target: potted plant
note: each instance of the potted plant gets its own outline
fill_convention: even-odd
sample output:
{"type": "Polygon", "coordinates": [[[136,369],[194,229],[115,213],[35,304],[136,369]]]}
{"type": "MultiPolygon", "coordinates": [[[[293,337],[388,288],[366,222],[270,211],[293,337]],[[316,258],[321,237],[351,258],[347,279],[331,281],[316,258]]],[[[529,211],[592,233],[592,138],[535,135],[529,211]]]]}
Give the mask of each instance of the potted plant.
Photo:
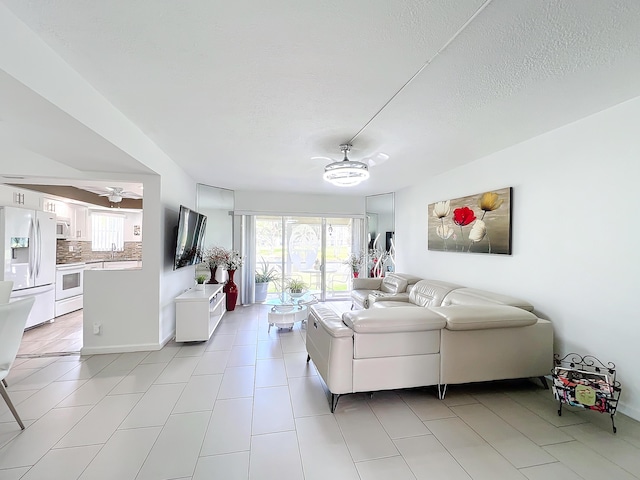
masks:
{"type": "Polygon", "coordinates": [[[255,302],[264,302],[266,299],[268,290],[269,282],[274,281],[278,279],[277,271],[275,267],[270,265],[262,256],[260,268],[255,271],[255,302]]]}
{"type": "Polygon", "coordinates": [[[291,278],[286,281],[287,289],[292,297],[295,298],[304,295],[305,291],[308,287],[308,286],[303,280],[295,278],[291,278]]]}
{"type": "Polygon", "coordinates": [[[207,276],[203,274],[199,274],[201,275],[196,276],[196,290],[204,290],[204,284],[207,278],[207,276]]]}
{"type": "Polygon", "coordinates": [[[350,266],[353,278],[358,278],[360,269],[363,264],[364,260],[364,256],[363,252],[357,253],[351,253],[348,258],[344,263],[348,264],[350,266]]]}

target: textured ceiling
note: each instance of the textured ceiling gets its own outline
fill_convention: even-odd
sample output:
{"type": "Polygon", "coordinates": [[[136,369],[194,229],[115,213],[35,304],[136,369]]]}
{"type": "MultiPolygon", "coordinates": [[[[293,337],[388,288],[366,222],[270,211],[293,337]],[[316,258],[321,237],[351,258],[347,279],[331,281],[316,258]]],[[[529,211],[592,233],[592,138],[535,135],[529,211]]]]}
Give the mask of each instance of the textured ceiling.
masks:
{"type": "MultiPolygon", "coordinates": [[[[640,95],[640,1],[591,0],[573,1],[529,0],[432,0],[334,0],[325,2],[170,0],[48,1],[0,0],[18,17],[198,182],[234,189],[281,190],[324,193],[372,194],[397,190],[424,176],[434,175],[640,95]],[[371,180],[348,191],[327,185],[320,177],[327,160],[311,160],[315,155],[340,159],[339,144],[353,139],[352,161],[382,152],[391,158],[371,170],[371,180]]],[[[72,151],[56,152],[57,160],[77,167],[87,145],[80,145],[72,151]]],[[[133,167],[121,167],[121,171],[144,171],[131,159],[133,167]]],[[[123,162],[123,153],[104,151],[123,162]]],[[[66,126],[59,126],[59,134],[67,135],[66,126]]]]}

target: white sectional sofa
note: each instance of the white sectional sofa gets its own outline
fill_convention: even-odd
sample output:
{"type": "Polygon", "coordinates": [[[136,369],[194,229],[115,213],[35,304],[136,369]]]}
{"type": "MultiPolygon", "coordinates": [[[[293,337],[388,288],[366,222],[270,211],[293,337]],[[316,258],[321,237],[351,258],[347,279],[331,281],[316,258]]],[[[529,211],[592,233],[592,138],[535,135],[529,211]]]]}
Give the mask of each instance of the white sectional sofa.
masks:
{"type": "Polygon", "coordinates": [[[353,283],[351,295],[352,303],[352,309],[367,309],[375,302],[379,300],[392,300],[408,302],[409,298],[409,293],[414,284],[422,279],[416,276],[400,273],[391,273],[382,278],[359,278],[353,279],[353,283]]]}
{"type": "Polygon", "coordinates": [[[553,331],[551,323],[534,315],[532,305],[520,299],[434,280],[421,280],[413,286],[406,301],[376,301],[370,309],[350,311],[339,316],[323,304],[311,305],[306,340],[308,361],[312,359],[332,395],[331,404],[332,413],[341,394],[437,385],[439,398],[444,398],[448,384],[456,384],[516,378],[539,377],[546,388],[545,376],[553,366],[553,331]]]}

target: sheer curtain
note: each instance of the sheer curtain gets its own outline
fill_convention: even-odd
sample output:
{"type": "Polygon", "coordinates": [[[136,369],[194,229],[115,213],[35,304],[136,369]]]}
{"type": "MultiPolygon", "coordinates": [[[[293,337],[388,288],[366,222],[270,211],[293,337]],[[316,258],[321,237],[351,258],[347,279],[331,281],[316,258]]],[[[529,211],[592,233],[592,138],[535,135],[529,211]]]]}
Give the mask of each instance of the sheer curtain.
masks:
{"type": "Polygon", "coordinates": [[[255,285],[256,255],[255,248],[256,240],[255,215],[241,215],[240,221],[241,225],[241,243],[239,247],[240,253],[245,259],[244,266],[242,270],[241,281],[240,288],[241,286],[240,303],[244,306],[255,302],[255,285]]]}

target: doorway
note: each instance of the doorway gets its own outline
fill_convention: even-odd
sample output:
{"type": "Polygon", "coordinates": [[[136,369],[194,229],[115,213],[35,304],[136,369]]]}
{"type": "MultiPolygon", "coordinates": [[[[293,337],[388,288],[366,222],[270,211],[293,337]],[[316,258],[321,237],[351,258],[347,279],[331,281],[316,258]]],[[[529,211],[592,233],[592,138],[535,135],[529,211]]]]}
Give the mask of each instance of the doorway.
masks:
{"type": "Polygon", "coordinates": [[[363,219],[344,217],[265,216],[256,216],[255,241],[255,257],[258,264],[264,262],[270,267],[274,267],[279,273],[278,280],[270,283],[268,292],[272,296],[280,295],[287,287],[287,282],[292,279],[301,280],[320,301],[348,299],[351,288],[351,275],[349,266],[346,262],[350,253],[360,251],[363,244],[363,219]]]}

